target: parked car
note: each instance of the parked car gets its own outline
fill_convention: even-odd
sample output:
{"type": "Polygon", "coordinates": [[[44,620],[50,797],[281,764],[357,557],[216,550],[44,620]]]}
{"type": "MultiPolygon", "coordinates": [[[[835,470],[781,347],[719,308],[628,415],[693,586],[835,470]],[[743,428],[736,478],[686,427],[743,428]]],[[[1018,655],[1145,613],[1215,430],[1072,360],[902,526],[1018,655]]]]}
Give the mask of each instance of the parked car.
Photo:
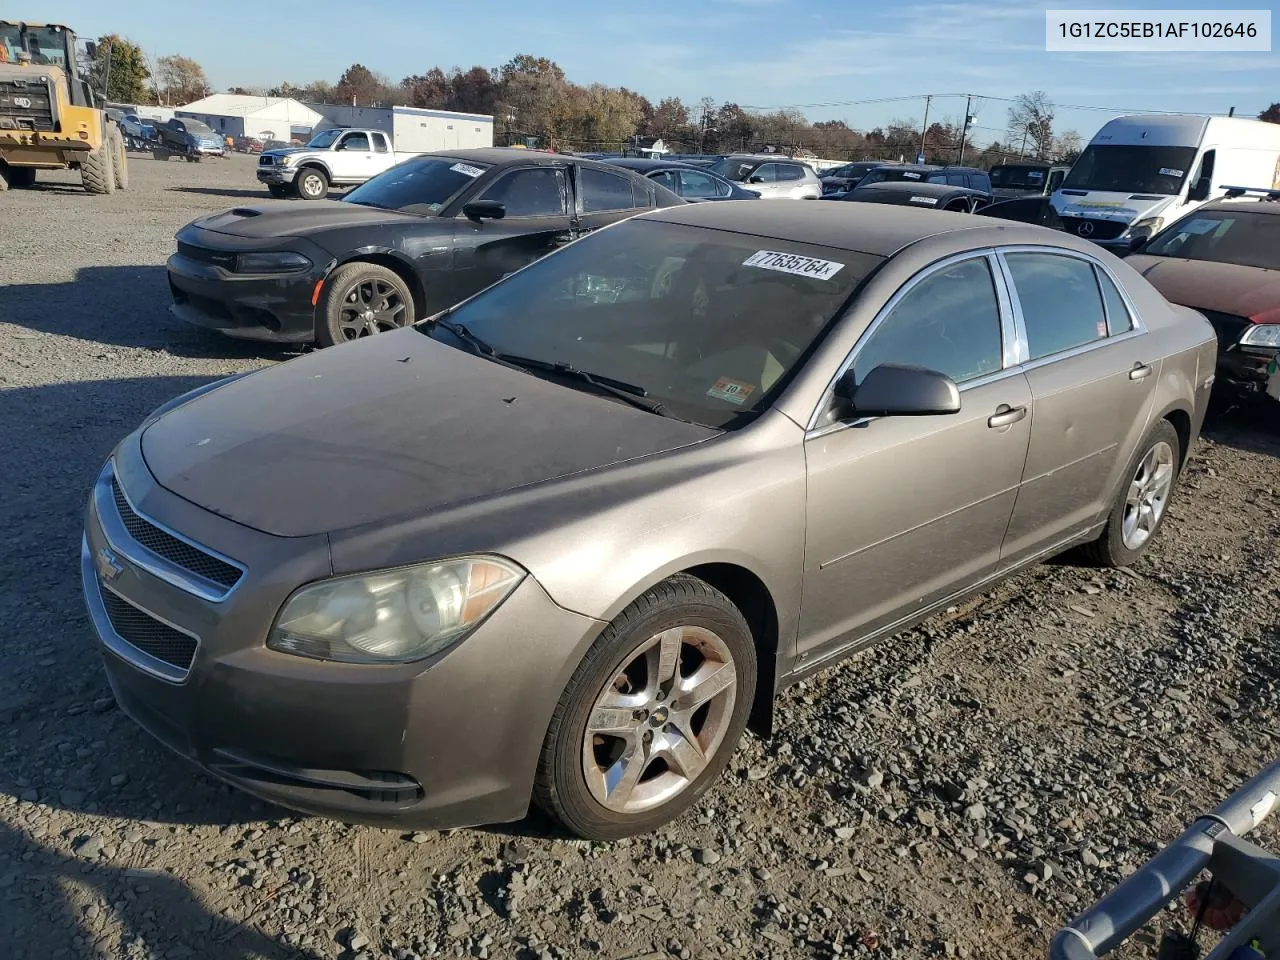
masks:
{"type": "Polygon", "coordinates": [[[709,170],[690,164],[662,159],[620,158],[607,161],[614,166],[632,170],[658,183],[687,201],[732,200],[759,199],[761,195],[760,191],[747,189],[713,173],[709,170]]]}
{"type": "Polygon", "coordinates": [[[187,118],[173,118],[156,126],[157,135],[153,147],[153,155],[156,160],[167,160],[174,156],[193,162],[212,156],[225,157],[226,146],[223,138],[202,122],[187,118]]]}
{"type": "Polygon", "coordinates": [[[263,140],[253,137],[241,136],[234,138],[234,148],[236,152],[252,154],[261,153],[264,148],[263,140]]]}
{"type": "Polygon", "coordinates": [[[1054,169],[1050,163],[1035,162],[1025,163],[1001,163],[992,167],[988,172],[994,196],[1004,199],[1026,196],[1050,194],[1056,189],[1056,184],[1050,189],[1050,171],[1054,169]]]}
{"type": "Polygon", "coordinates": [[[723,177],[759,193],[763,199],[818,199],[822,194],[821,182],[814,171],[805,163],[773,154],[758,155],[733,155],[724,158],[706,168],[723,177]]]}
{"type": "Polygon", "coordinates": [[[885,165],[882,161],[856,161],[831,169],[820,174],[824,197],[843,194],[857,185],[866,174],[872,170],[885,165]]]}
{"type": "Polygon", "coordinates": [[[237,338],[329,345],[403,326],[443,309],[577,237],[646,209],[683,202],[675,195],[634,172],[568,156],[489,148],[425,155],[408,160],[350,192],[342,201],[245,205],[193,221],[177,233],[177,250],[167,263],[175,316],[237,338]]]}
{"type": "Polygon", "coordinates": [[[155,140],[157,135],[155,123],[144,120],[133,114],[125,114],[120,118],[119,125],[124,137],[127,149],[137,152],[148,151],[155,140]]]}
{"type": "Polygon", "coordinates": [[[1229,199],[1206,203],[1139,246],[1126,260],[1169,300],[1201,311],[1213,325],[1218,337],[1217,383],[1230,395],[1241,397],[1263,394],[1280,355],[1280,190],[1258,191],[1264,199],[1229,199]]]}
{"type": "MultiPolygon", "coordinates": [[[[778,691],[1024,567],[1080,543],[1101,564],[1132,564],[1156,536],[1205,412],[1214,333],[1199,313],[1170,304],[1126,264],[1067,234],[934,211],[869,206],[856,218],[829,204],[712,203],[669,206],[598,231],[417,325],[202,387],[162,406],[114,449],[90,496],[81,555],[85,597],[117,702],[150,733],[226,781],[276,803],[349,821],[430,828],[520,819],[534,800],[577,835],[604,840],[657,828],[697,801],[724,770],[749,719],[767,733],[778,691]]],[[[559,157],[571,186],[580,174],[625,175],[559,157]]],[[[300,208],[315,221],[347,212],[334,204],[300,208]]],[[[505,162],[481,151],[465,162],[505,162]]]]}
{"type": "Polygon", "coordinates": [[[973,211],[984,216],[1032,224],[1058,230],[1064,229],[1063,223],[1052,204],[1050,195],[1045,194],[996,201],[973,211]]]}
{"type": "Polygon", "coordinates": [[[977,190],[936,182],[882,181],[868,185],[861,185],[839,196],[840,201],[884,203],[904,205],[955,212],[972,213],[990,203],[989,195],[977,190]]]}
{"type": "Polygon", "coordinates": [[[866,173],[859,183],[860,187],[882,182],[905,181],[920,183],[944,183],[954,186],[976,190],[986,195],[990,200],[993,196],[990,178],[985,171],[970,167],[896,164],[880,166],[866,173]]]}

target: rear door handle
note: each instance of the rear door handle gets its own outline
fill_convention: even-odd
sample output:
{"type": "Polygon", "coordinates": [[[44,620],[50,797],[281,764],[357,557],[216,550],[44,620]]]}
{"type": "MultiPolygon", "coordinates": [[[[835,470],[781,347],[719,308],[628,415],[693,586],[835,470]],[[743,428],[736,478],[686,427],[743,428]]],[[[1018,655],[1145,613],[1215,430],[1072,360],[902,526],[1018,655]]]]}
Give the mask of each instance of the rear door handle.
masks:
{"type": "Polygon", "coordinates": [[[989,417],[987,422],[990,428],[1000,428],[1009,426],[1025,418],[1027,414],[1026,406],[1011,407],[1006,404],[1001,404],[996,413],[989,417]]]}
{"type": "Polygon", "coordinates": [[[1153,373],[1153,368],[1149,365],[1136,363],[1130,371],[1128,375],[1130,380],[1138,381],[1144,379],[1153,373]]]}

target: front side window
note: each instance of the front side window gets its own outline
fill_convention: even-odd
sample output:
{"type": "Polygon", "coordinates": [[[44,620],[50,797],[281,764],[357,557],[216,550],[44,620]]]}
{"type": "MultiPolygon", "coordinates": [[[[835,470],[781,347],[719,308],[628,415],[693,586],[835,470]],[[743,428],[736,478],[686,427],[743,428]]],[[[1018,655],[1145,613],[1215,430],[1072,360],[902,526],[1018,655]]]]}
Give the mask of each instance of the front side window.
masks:
{"type": "Polygon", "coordinates": [[[565,172],[561,168],[543,167],[515,171],[504,176],[485,192],[483,199],[496,201],[504,204],[507,218],[517,218],[563,216],[567,215],[565,172]]]}
{"type": "Polygon", "coordinates": [[[370,150],[369,139],[367,135],[363,133],[354,133],[346,136],[337,148],[340,150],[362,152],[367,152],[370,150]]]}
{"type": "Polygon", "coordinates": [[[625,177],[592,168],[580,167],[578,171],[578,182],[581,195],[583,213],[607,212],[631,209],[636,205],[630,180],[625,177]]]}
{"type": "Polygon", "coordinates": [[[1229,263],[1280,271],[1280,215],[1249,212],[1246,202],[1241,202],[1242,209],[1220,209],[1197,212],[1176,222],[1154,238],[1141,251],[1145,254],[1213,262],[1229,263]]]}
{"type": "Polygon", "coordinates": [[[711,198],[728,195],[728,189],[706,174],[690,171],[679,171],[679,178],[680,188],[677,192],[686,197],[701,198],[711,198]]]}
{"type": "MultiPolygon", "coordinates": [[[[950,185],[963,187],[967,186],[965,174],[959,173],[950,173],[945,176],[945,182],[950,185]]],[[[938,178],[931,177],[929,182],[938,182],[938,178]]]]}
{"type": "Polygon", "coordinates": [[[1000,309],[989,263],[985,257],[975,257],[938,269],[915,284],[881,321],[858,351],[854,364],[855,380],[860,383],[871,370],[883,363],[911,364],[941,372],[959,384],[1002,369],[1003,356],[1000,309]]]}
{"type": "Polygon", "coordinates": [[[1166,195],[1178,195],[1198,152],[1195,147],[1106,145],[1091,144],[1083,152],[1062,183],[1062,189],[1166,195]]]}
{"type": "Polygon", "coordinates": [[[1005,256],[1022,312],[1028,342],[1029,360],[1036,360],[1105,338],[1108,330],[1100,289],[1093,266],[1086,261],[1071,257],[1045,253],[1010,253],[1005,256]]]}
{"type": "MultiPolygon", "coordinates": [[[[868,254],[639,218],[599,231],[514,274],[455,308],[448,318],[489,343],[498,353],[546,364],[566,363],[595,376],[629,384],[663,405],[668,415],[715,427],[735,427],[767,407],[844,306],[854,289],[882,259],[868,254]]],[[[467,346],[446,329],[425,323],[418,329],[461,350],[467,346]]],[[[529,366],[531,372],[582,390],[583,383],[529,366]]]]}
{"type": "Polygon", "coordinates": [[[776,182],[780,179],[779,174],[779,165],[774,163],[763,163],[753,171],[748,181],[749,183],[759,177],[759,182],[770,183],[776,182]]]}
{"type": "Polygon", "coordinates": [[[677,171],[667,171],[663,171],[650,175],[649,179],[674,193],[681,194],[679,179],[677,171]]]}

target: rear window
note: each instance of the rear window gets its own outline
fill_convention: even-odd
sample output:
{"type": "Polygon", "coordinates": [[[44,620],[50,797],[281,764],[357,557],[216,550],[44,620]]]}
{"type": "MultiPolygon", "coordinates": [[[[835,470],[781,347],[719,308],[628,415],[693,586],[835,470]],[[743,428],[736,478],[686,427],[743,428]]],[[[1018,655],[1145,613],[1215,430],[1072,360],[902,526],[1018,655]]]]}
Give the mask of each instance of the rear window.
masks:
{"type": "Polygon", "coordinates": [[[1048,167],[1029,165],[1003,165],[994,167],[989,172],[991,185],[995,187],[1038,189],[1043,188],[1048,172],[1048,167]]]}

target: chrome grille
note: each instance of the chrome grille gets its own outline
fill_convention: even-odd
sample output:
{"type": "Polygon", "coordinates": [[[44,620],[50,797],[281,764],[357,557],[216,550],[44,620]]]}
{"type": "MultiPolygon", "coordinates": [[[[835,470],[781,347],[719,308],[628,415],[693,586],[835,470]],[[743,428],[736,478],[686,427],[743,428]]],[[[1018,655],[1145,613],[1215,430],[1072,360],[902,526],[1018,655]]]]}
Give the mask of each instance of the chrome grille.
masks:
{"type": "Polygon", "coordinates": [[[100,593],[107,616],[113,630],[121,639],[144,654],[184,671],[189,670],[196,652],[197,642],[194,638],[164,623],[131,604],[100,584],[100,593]]]}
{"type": "Polygon", "coordinates": [[[175,537],[136,513],[128,501],[114,476],[111,477],[111,485],[114,501],[122,523],[132,538],[142,546],[158,556],[206,580],[231,590],[243,575],[240,569],[175,537]]]}
{"type": "Polygon", "coordinates": [[[1126,222],[1068,216],[1061,216],[1064,231],[1081,236],[1085,239],[1096,241],[1115,239],[1122,235],[1129,226],[1126,222]]]}

